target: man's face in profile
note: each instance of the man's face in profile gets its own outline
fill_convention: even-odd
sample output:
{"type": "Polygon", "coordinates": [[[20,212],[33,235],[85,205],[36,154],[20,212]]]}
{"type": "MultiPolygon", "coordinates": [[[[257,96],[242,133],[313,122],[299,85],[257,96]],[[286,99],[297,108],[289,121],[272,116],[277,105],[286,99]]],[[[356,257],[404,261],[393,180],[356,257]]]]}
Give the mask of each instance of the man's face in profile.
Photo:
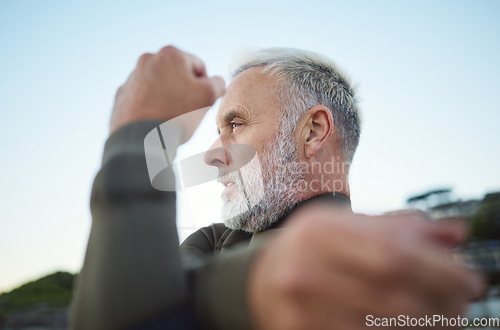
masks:
{"type": "Polygon", "coordinates": [[[282,120],[280,100],[275,93],[275,78],[263,73],[261,66],[243,71],[231,83],[221,101],[216,121],[220,136],[205,157],[207,164],[219,167],[219,182],[226,186],[222,194],[223,204],[223,217],[228,227],[253,232],[265,229],[274,220],[290,207],[298,201],[294,187],[301,178],[300,163],[297,156],[295,139],[293,134],[294,128],[282,120]],[[257,155],[239,171],[231,171],[232,159],[231,145],[249,145],[255,149],[257,155]]]}

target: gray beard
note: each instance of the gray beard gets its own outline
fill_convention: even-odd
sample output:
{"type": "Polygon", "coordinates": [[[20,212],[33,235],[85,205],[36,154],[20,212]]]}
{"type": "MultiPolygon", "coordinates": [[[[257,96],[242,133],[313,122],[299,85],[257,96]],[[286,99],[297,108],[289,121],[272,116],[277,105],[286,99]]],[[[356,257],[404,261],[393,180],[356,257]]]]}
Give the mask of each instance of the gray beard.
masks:
{"type": "Polygon", "coordinates": [[[230,197],[222,194],[223,204],[222,217],[227,227],[236,230],[241,230],[252,233],[268,229],[274,223],[300,201],[300,195],[297,188],[300,181],[304,179],[297,153],[297,148],[293,136],[281,130],[264,148],[260,157],[256,154],[252,160],[238,171],[232,172],[223,176],[235,182],[237,191],[235,196],[230,197]]]}

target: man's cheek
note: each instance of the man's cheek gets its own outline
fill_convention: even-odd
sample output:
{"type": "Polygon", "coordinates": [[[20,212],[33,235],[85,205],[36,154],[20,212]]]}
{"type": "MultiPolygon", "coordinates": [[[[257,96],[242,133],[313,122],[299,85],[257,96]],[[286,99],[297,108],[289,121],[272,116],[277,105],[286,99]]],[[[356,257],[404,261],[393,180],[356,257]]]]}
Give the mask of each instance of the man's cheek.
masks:
{"type": "Polygon", "coordinates": [[[247,196],[248,200],[253,206],[258,203],[264,198],[265,194],[261,167],[256,156],[256,159],[255,159],[242,169],[241,173],[243,178],[243,188],[247,196]]]}

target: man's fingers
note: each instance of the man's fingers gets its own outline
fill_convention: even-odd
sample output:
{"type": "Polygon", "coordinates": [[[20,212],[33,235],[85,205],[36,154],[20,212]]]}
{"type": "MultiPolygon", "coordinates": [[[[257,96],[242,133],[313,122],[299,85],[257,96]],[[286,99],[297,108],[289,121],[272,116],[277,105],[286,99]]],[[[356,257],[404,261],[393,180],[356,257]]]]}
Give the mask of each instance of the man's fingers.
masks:
{"type": "Polygon", "coordinates": [[[137,68],[139,68],[145,66],[154,56],[153,54],[149,53],[143,53],[138,59],[137,64],[137,68]]]}
{"type": "Polygon", "coordinates": [[[189,54],[185,54],[187,62],[188,68],[193,74],[195,78],[200,82],[201,89],[200,89],[202,100],[202,106],[211,106],[215,102],[217,98],[221,97],[225,91],[225,82],[223,78],[219,76],[209,77],[207,75],[206,68],[204,62],[196,56],[189,54]]]}
{"type": "Polygon", "coordinates": [[[206,78],[207,74],[205,65],[203,61],[197,57],[191,54],[185,53],[185,56],[187,61],[188,69],[193,73],[195,77],[200,78],[206,78]]]}
{"type": "Polygon", "coordinates": [[[156,55],[163,64],[167,60],[173,61],[174,65],[180,65],[185,68],[196,77],[206,77],[207,75],[205,65],[203,61],[194,55],[184,52],[177,48],[173,46],[169,45],[162,48],[156,55]]]}
{"type": "Polygon", "coordinates": [[[392,225],[393,229],[401,234],[418,238],[443,248],[455,248],[464,241],[467,236],[467,228],[463,223],[461,218],[452,218],[440,219],[439,221],[431,220],[424,212],[406,211],[402,211],[392,212],[386,215],[377,217],[377,221],[379,221],[386,225],[392,225]]]}
{"type": "Polygon", "coordinates": [[[445,248],[454,248],[463,243],[467,236],[467,228],[461,220],[457,218],[442,220],[432,226],[427,228],[426,232],[424,233],[431,242],[436,243],[441,246],[445,248]]]}
{"type": "Polygon", "coordinates": [[[169,59],[174,60],[174,64],[180,65],[180,69],[189,77],[188,80],[192,83],[194,82],[196,88],[191,90],[199,101],[198,104],[193,104],[197,108],[201,108],[206,106],[210,106],[214,103],[216,99],[223,95],[225,91],[225,83],[223,77],[214,77],[208,78],[205,64],[201,59],[194,55],[182,51],[172,46],[166,46],[159,51],[158,54],[164,60],[169,59]]]}
{"type": "Polygon", "coordinates": [[[437,304],[436,308],[441,304],[443,308],[453,301],[465,303],[473,300],[481,294],[483,288],[483,284],[481,278],[477,274],[470,270],[455,264],[450,260],[436,255],[432,256],[430,251],[427,253],[423,248],[421,259],[424,262],[414,262],[413,271],[407,275],[413,279],[408,283],[414,283],[416,288],[420,288],[420,293],[425,294],[437,304]]]}

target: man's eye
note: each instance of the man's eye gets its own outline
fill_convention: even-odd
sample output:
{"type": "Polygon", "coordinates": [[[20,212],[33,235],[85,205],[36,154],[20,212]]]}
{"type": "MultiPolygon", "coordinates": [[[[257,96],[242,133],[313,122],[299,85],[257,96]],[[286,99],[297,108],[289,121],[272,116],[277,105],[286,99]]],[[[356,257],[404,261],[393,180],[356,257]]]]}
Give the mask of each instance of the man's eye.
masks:
{"type": "Polygon", "coordinates": [[[236,123],[230,123],[231,127],[233,130],[237,128],[237,127],[241,125],[242,124],[236,123]]]}

